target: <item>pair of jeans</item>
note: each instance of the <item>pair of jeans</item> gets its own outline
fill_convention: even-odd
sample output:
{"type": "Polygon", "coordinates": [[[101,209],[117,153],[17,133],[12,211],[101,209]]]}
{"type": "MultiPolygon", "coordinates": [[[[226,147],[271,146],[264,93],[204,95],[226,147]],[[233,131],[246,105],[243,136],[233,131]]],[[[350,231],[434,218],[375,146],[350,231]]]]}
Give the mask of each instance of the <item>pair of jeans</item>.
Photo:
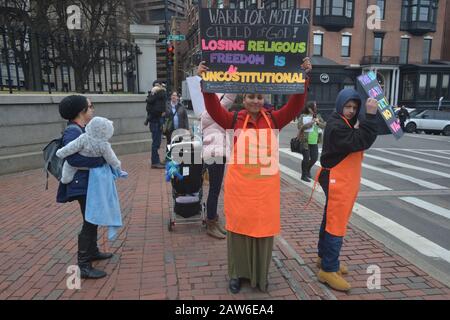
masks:
{"type": "Polygon", "coordinates": [[[225,160],[221,163],[216,163],[205,165],[208,171],[209,177],[209,190],[207,202],[207,217],[210,221],[217,217],[217,212],[218,200],[220,193],[223,179],[224,175],[225,165],[225,160]]]}
{"type": "Polygon", "coordinates": [[[154,164],[158,164],[161,162],[160,160],[158,151],[161,145],[162,132],[161,128],[162,124],[161,122],[161,118],[157,118],[159,119],[152,119],[149,124],[152,137],[151,163],[154,164]]]}
{"type": "Polygon", "coordinates": [[[301,163],[302,171],[302,175],[306,175],[309,174],[311,169],[314,165],[318,159],[318,144],[309,144],[307,149],[303,149],[302,153],[303,157],[302,164],[301,163]]]}
{"type": "Polygon", "coordinates": [[[326,202],[324,210],[322,222],[320,228],[319,234],[318,249],[318,255],[321,259],[321,269],[326,272],[337,272],[340,267],[339,257],[343,242],[343,237],[337,236],[331,234],[326,231],[326,217],[328,202],[329,171],[323,170],[319,177],[319,182],[323,189],[326,196],[326,202]]]}

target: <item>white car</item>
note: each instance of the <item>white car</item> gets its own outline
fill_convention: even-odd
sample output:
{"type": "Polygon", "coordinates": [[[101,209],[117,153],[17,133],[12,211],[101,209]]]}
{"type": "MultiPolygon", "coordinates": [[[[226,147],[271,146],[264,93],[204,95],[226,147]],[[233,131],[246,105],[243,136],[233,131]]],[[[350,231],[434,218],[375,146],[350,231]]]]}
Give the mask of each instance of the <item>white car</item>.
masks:
{"type": "Polygon", "coordinates": [[[426,133],[442,133],[446,136],[450,136],[450,112],[441,111],[433,110],[426,110],[412,117],[405,122],[405,131],[409,133],[423,131],[426,133]]]}

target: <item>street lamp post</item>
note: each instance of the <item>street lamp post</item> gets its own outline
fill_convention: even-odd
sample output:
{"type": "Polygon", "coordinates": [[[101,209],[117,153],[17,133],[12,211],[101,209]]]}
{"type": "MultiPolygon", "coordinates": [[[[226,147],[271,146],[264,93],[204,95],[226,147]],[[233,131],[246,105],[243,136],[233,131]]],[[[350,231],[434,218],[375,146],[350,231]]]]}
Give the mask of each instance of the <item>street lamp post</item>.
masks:
{"type": "MultiPolygon", "coordinates": [[[[165,14],[165,37],[166,35],[165,42],[165,51],[167,51],[168,45],[169,32],[168,19],[168,0],[164,0],[164,2],[165,8],[164,6],[165,14]]],[[[171,68],[167,54],[166,55],[166,84],[168,92],[170,92],[171,86],[171,68]]]]}

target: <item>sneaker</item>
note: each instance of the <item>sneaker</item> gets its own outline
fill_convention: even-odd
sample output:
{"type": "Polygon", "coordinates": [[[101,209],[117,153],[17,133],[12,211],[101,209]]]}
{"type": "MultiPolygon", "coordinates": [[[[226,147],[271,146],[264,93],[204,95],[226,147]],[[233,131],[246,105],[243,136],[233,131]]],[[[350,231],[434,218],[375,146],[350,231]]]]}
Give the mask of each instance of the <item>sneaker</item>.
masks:
{"type": "Polygon", "coordinates": [[[302,175],[301,177],[301,181],[302,180],[306,182],[310,182],[311,181],[306,175],[302,175]]]}
{"type": "Polygon", "coordinates": [[[153,164],[152,163],[151,168],[158,169],[165,169],[165,166],[163,164],[159,163],[157,164],[153,164]]]}

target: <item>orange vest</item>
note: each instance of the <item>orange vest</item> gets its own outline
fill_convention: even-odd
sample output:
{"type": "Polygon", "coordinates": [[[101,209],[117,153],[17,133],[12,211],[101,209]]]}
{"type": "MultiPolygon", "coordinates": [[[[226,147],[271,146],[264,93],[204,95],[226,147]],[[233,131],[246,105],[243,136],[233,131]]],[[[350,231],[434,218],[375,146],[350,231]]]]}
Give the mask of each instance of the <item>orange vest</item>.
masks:
{"type": "Polygon", "coordinates": [[[271,124],[265,112],[260,111],[269,127],[268,129],[256,129],[252,131],[247,129],[249,115],[246,116],[243,128],[234,145],[233,154],[233,163],[228,164],[224,187],[224,209],[226,220],[226,229],[232,232],[257,238],[274,236],[280,232],[280,176],[278,162],[278,143],[273,134],[271,124]],[[263,162],[259,155],[267,155],[263,162]]]}
{"type": "MultiPolygon", "coordinates": [[[[361,172],[363,157],[363,151],[351,153],[337,165],[330,169],[328,193],[328,201],[326,215],[326,226],[325,230],[329,233],[336,236],[345,236],[349,219],[360,188],[361,172]]],[[[351,127],[347,120],[343,117],[344,121],[351,127]]]]}

